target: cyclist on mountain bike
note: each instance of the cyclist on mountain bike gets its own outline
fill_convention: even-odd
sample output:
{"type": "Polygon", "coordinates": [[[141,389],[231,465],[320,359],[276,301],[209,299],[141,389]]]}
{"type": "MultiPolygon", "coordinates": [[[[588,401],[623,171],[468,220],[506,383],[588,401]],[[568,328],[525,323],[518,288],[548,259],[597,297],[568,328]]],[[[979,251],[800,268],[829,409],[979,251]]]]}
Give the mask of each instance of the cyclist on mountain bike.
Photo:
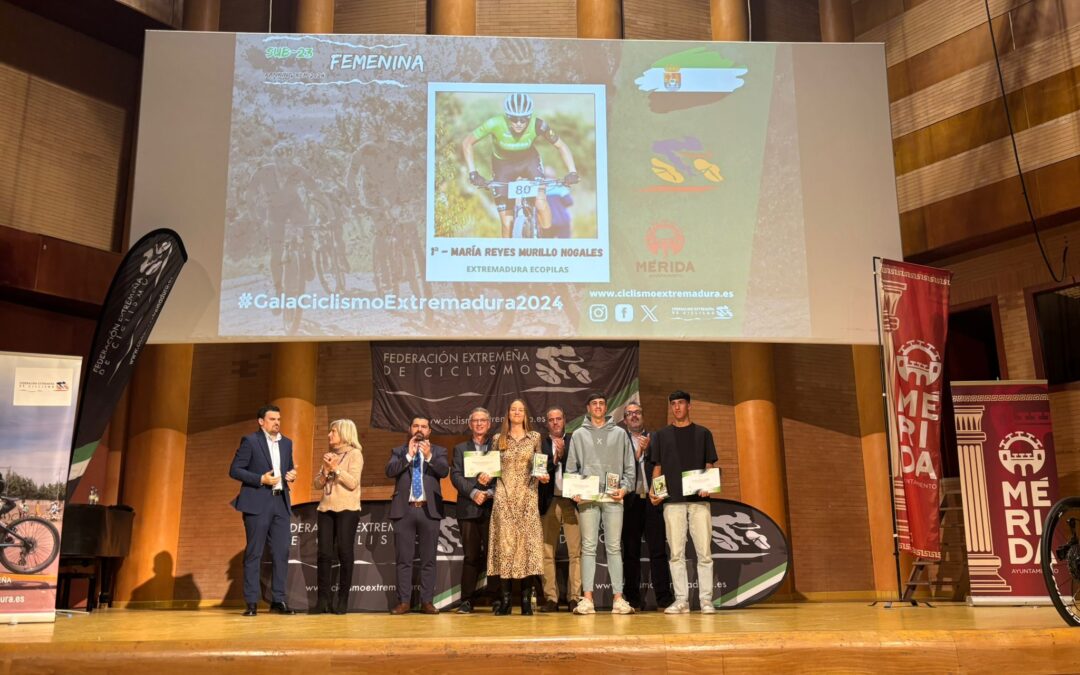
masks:
{"type": "MultiPolygon", "coordinates": [[[[492,166],[493,180],[497,182],[509,182],[520,179],[543,179],[544,172],[540,156],[534,144],[537,138],[543,138],[554,146],[568,171],[564,181],[568,186],[577,183],[579,178],[570,148],[545,121],[534,114],[532,97],[523,93],[511,93],[504,99],[503,114],[491,117],[464,138],[462,148],[470,183],[478,187],[487,187],[489,182],[475,170],[474,145],[488,136],[492,136],[492,166]]],[[[496,200],[504,238],[510,238],[512,231],[514,214],[509,197],[500,195],[496,200]]],[[[545,186],[540,186],[535,201],[538,222],[541,230],[546,232],[551,226],[551,212],[547,199],[545,186]]]]}
{"type": "MultiPolygon", "coordinates": [[[[253,211],[253,216],[266,222],[271,274],[275,294],[282,293],[282,258],[287,226],[307,226],[310,220],[306,201],[322,199],[322,190],[306,170],[297,163],[287,142],[278,142],[271,151],[271,158],[257,169],[250,178],[244,195],[253,211]]],[[[280,309],[275,309],[274,314],[280,313],[280,309]]]]}

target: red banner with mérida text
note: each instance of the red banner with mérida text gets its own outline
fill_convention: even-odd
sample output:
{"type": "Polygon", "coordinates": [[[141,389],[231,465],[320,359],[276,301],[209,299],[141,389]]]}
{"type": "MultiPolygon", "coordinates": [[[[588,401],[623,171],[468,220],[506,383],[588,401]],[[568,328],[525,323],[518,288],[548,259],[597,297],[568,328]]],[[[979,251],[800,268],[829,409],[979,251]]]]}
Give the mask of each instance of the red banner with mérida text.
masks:
{"type": "Polygon", "coordinates": [[[1049,602],[1041,568],[1040,543],[1044,521],[1052,505],[1058,499],[1058,480],[1047,386],[1045,381],[951,382],[963,498],[967,556],[972,604],[1005,604],[1049,602]]]}
{"type": "Polygon", "coordinates": [[[881,326],[886,373],[886,392],[888,401],[894,489],[900,549],[922,558],[940,560],[941,393],[944,373],[943,364],[948,322],[950,272],[913,264],[881,260],[877,275],[881,326]]]}

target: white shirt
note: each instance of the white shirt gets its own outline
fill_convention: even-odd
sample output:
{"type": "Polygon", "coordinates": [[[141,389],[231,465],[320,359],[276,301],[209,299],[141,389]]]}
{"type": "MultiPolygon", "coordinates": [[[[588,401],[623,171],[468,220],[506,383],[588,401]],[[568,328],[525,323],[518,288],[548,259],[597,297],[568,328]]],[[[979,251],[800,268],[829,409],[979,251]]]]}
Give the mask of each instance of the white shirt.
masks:
{"type": "MultiPolygon", "coordinates": [[[[281,461],[279,443],[281,436],[280,432],[277,436],[272,436],[268,433],[264,432],[268,444],[273,470],[273,476],[278,477],[282,477],[281,466],[281,461]]],[[[283,483],[280,482],[272,488],[274,492],[280,492],[283,488],[283,483]]]]}

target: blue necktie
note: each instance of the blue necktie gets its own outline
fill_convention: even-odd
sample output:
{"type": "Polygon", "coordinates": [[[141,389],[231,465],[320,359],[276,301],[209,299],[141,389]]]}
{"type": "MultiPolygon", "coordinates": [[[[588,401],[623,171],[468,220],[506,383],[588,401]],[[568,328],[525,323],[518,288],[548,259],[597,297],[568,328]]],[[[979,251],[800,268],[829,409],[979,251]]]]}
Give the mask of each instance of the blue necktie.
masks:
{"type": "Polygon", "coordinates": [[[413,500],[419,500],[422,494],[422,471],[421,456],[418,450],[412,462],[412,475],[411,492],[413,500]]]}

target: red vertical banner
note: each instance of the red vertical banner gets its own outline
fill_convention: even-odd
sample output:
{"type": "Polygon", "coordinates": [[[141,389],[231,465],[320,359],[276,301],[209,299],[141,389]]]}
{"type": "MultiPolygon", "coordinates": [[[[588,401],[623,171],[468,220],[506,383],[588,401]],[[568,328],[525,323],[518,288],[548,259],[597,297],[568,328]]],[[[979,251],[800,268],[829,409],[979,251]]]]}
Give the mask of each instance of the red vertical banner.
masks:
{"type": "Polygon", "coordinates": [[[941,393],[944,373],[942,360],[947,336],[950,272],[913,264],[881,260],[877,270],[881,331],[886,372],[886,389],[893,472],[893,484],[900,549],[922,558],[940,560],[941,393]]]}
{"type": "Polygon", "coordinates": [[[1039,544],[1046,515],[1058,497],[1058,478],[1046,381],[991,381],[987,382],[952,382],[952,395],[961,479],[971,599],[973,604],[1005,604],[1049,602],[1042,574],[1039,544]]]}

